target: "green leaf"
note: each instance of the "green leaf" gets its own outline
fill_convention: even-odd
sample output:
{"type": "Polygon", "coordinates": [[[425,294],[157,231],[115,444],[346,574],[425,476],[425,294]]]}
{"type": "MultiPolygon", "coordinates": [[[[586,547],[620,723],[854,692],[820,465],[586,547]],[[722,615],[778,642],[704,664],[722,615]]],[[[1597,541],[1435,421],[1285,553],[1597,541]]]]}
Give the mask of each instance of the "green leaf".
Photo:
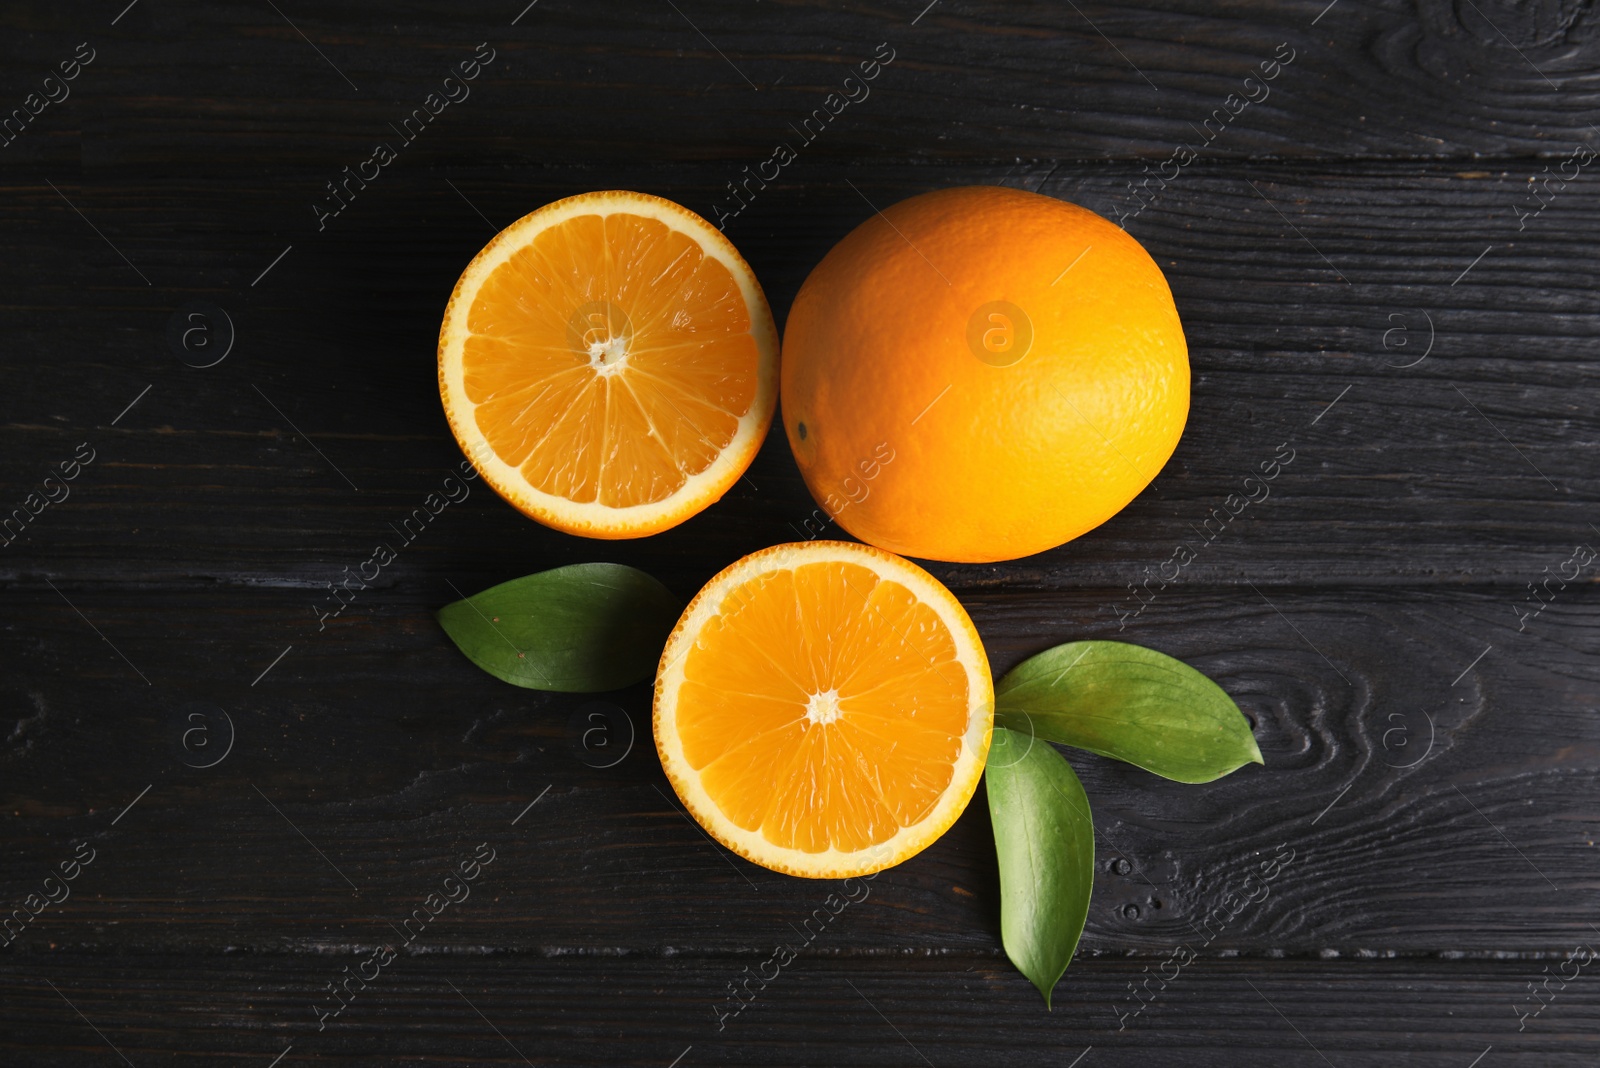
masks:
{"type": "Polygon", "coordinates": [[[1180,661],[1150,649],[1111,640],[1065,643],[1028,659],[1005,675],[996,686],[996,724],[1130,763],[1169,779],[1187,783],[1211,782],[1248,763],[1264,763],[1248,723],[1233,700],[1209,678],[1180,661]]]}
{"type": "Polygon", "coordinates": [[[1093,826],[1087,797],[1072,767],[1051,745],[1028,734],[996,726],[988,757],[985,780],[998,857],[1002,903],[1001,920],[1003,945],[1010,960],[1039,989],[1049,1009],[1052,989],[1070,963],[1085,923],[1092,890],[1094,863],[1093,826]]]}
{"type": "Polygon", "coordinates": [[[657,580],[636,568],[610,563],[584,563],[557,568],[503,583],[438,610],[437,619],[457,646],[479,667],[503,681],[531,689],[567,692],[596,692],[621,688],[653,674],[666,640],[684,606],[657,580]]]}

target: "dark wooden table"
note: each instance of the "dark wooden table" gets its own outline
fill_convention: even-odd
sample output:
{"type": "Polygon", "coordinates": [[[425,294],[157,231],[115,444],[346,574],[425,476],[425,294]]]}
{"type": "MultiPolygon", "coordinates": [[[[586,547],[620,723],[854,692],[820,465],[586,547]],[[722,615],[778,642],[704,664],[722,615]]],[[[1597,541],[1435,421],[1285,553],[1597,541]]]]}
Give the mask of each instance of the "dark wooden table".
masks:
{"type": "Polygon", "coordinates": [[[1600,20],[1588,5],[1472,0],[1196,3],[745,2],[389,4],[68,0],[11,4],[3,12],[1,509],[34,507],[0,545],[0,888],[11,922],[0,948],[0,1063],[7,1065],[595,1065],[1579,1066],[1600,1055],[1600,878],[1600,646],[1599,547],[1600,225],[1600,20]],[[606,558],[646,568],[684,596],[740,554],[793,538],[813,506],[779,432],[724,501],[672,532],[630,544],[582,541],[535,526],[481,486],[442,513],[335,619],[319,622],[330,592],[461,460],[437,401],[434,352],[440,311],[459,270],[496,229],[557,196],[614,186],[664,194],[710,216],[781,141],[799,153],[727,226],[782,316],[810,266],[877,205],[947,184],[998,183],[1045,191],[1121,220],[1167,271],[1192,346],[1193,408],[1181,447],[1151,489],[1104,527],[1056,551],[1005,565],[932,567],[970,609],[999,672],[1068,638],[1124,638],[1185,658],[1220,681],[1251,718],[1267,764],[1194,788],[1075,752],[1099,825],[1096,891],[1081,949],[1049,1012],[999,949],[997,876],[983,795],[935,847],[881,877],[741,1013],[718,1024],[729,986],[788,940],[832,888],[761,870],[712,846],[674,805],[650,743],[646,687],[608,695],[610,733],[582,740],[590,699],[519,691],[481,674],[449,644],[431,613],[458,593],[564,563],[606,558]],[[1129,585],[1143,583],[1281,445],[1293,464],[1143,608],[1129,585]],[[373,955],[479,843],[495,857],[459,901],[382,965],[373,955]],[[803,146],[795,129],[835,91],[857,95],[803,146]],[[864,94],[843,80],[882,45],[894,56],[864,94]],[[1241,889],[1265,857],[1293,855],[1263,896],[1241,889]],[[372,176],[331,215],[345,168],[372,176]],[[493,55],[469,81],[444,81],[475,53],[493,55]],[[358,972],[342,1012],[329,991],[358,972]]]}

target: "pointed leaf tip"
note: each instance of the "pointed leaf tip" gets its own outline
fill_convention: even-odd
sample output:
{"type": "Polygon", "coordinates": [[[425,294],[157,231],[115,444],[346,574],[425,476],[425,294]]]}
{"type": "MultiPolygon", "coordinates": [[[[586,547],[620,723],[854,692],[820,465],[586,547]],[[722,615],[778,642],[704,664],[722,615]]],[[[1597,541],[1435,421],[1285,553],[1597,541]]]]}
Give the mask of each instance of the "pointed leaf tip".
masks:
{"type": "Polygon", "coordinates": [[[1000,870],[1002,941],[1008,957],[1038,990],[1051,1012],[1053,988],[1071,962],[1085,923],[1092,889],[1094,845],[1092,819],[1087,797],[1070,764],[1049,744],[1028,734],[996,726],[991,744],[985,778],[1000,870]]]}
{"type": "Polygon", "coordinates": [[[1087,641],[1062,644],[1032,657],[1007,673],[996,685],[996,724],[1130,763],[1169,779],[1192,784],[1214,781],[1248,763],[1265,764],[1248,722],[1234,701],[1210,679],[1185,663],[1148,648],[1115,641],[1087,641]]]}
{"type": "Polygon", "coordinates": [[[460,650],[480,668],[502,680],[525,688],[564,692],[598,692],[620,688],[650,677],[683,606],[658,580],[638,569],[613,563],[584,563],[557,568],[503,583],[441,608],[435,617],[460,650]]]}

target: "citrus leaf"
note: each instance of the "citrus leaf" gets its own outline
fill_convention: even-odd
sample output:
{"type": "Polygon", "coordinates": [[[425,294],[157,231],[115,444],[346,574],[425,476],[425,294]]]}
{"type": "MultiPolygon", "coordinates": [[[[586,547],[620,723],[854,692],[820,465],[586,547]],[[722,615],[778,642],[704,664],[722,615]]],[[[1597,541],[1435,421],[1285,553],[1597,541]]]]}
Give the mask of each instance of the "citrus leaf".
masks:
{"type": "Polygon", "coordinates": [[[525,688],[566,692],[596,692],[620,688],[650,676],[683,606],[658,580],[630,566],[607,563],[583,563],[553,569],[503,583],[441,608],[436,617],[452,640],[476,665],[499,679],[525,688]]]}
{"type": "Polygon", "coordinates": [[[1088,641],[1063,644],[1030,658],[1006,674],[996,686],[996,724],[1130,763],[1166,778],[1185,783],[1208,783],[1248,763],[1265,763],[1248,724],[1235,702],[1210,679],[1182,662],[1150,649],[1116,641],[1088,641]]]}
{"type": "Polygon", "coordinates": [[[1087,795],[1069,763],[1051,745],[1032,736],[996,726],[984,775],[999,864],[1002,941],[1009,960],[1039,989],[1049,1009],[1052,989],[1070,963],[1086,920],[1093,882],[1094,835],[1087,795]]]}

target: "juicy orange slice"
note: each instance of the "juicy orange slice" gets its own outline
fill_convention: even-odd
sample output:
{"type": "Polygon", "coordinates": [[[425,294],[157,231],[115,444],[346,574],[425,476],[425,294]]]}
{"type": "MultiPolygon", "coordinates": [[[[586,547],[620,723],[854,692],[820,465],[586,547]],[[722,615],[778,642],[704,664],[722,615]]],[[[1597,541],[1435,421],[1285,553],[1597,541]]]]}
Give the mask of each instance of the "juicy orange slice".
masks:
{"type": "Polygon", "coordinates": [[[716,501],[747,469],[770,425],[776,397],[778,342],[770,310],[752,271],[731,244],[703,218],[670,201],[631,191],[594,192],[554,202],[522,218],[497,235],[464,269],[445,312],[439,342],[440,391],[451,430],[486,481],[523,513],[561,531],[601,538],[641,537],[674,526],[716,501]]]}
{"type": "Polygon", "coordinates": [[[982,773],[993,727],[993,690],[987,659],[971,621],[955,597],[929,574],[900,557],[856,543],[821,541],[776,546],[745,557],[713,578],[687,607],[664,649],[655,689],[653,727],[662,764],[680,798],[705,829],[726,847],[763,866],[802,877],[838,878],[878,871],[913,856],[939,837],[967,806],[982,773]]]}

